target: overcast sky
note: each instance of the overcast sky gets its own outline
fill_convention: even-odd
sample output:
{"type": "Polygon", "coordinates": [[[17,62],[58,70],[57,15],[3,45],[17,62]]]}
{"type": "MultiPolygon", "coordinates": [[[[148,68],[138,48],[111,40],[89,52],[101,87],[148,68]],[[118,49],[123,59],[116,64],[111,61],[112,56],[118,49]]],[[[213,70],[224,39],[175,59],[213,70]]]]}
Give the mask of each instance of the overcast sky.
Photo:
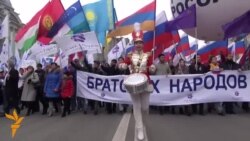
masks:
{"type": "MultiPolygon", "coordinates": [[[[11,0],[12,6],[14,7],[15,11],[16,12],[20,14],[20,17],[23,23],[27,23],[37,11],[38,11],[50,0],[11,0]]],[[[126,17],[133,13],[140,8],[151,2],[153,0],[114,0],[114,4],[116,9],[117,15],[119,20],[126,17]]],[[[165,10],[169,19],[170,17],[171,19],[172,15],[170,9],[170,0],[158,0],[157,3],[157,13],[159,13],[163,10],[165,10]]],[[[63,4],[65,9],[66,9],[75,2],[78,0],[61,0],[63,4]]],[[[98,0],[80,0],[83,6],[84,5],[98,0]]]]}

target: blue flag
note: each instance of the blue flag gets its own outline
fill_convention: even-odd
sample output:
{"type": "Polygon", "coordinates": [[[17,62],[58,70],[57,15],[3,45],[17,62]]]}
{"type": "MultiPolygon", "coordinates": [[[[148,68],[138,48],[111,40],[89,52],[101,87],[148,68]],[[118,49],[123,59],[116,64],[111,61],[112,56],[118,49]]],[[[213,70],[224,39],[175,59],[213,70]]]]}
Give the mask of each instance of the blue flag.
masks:
{"type": "Polygon", "coordinates": [[[83,6],[84,12],[90,27],[91,31],[95,31],[96,33],[101,32],[103,32],[109,30],[114,29],[114,11],[113,0],[100,0],[100,1],[83,6]]]}
{"type": "Polygon", "coordinates": [[[100,44],[101,42],[102,46],[102,47],[106,45],[105,42],[106,44],[106,30],[105,32],[101,32],[97,33],[97,38],[100,44]]]}
{"type": "Polygon", "coordinates": [[[70,27],[74,34],[77,33],[86,32],[90,31],[89,25],[84,13],[84,12],[81,5],[80,1],[77,1],[77,2],[73,4],[73,5],[69,7],[67,11],[70,10],[75,10],[75,15],[73,16],[72,17],[67,23],[69,27],[70,27]]]}
{"type": "Polygon", "coordinates": [[[70,27],[73,32],[74,33],[85,32],[90,30],[88,24],[87,20],[86,19],[83,11],[82,8],[80,1],[77,1],[67,9],[59,19],[53,26],[47,35],[51,38],[55,36],[62,27],[66,24],[70,27]]]}

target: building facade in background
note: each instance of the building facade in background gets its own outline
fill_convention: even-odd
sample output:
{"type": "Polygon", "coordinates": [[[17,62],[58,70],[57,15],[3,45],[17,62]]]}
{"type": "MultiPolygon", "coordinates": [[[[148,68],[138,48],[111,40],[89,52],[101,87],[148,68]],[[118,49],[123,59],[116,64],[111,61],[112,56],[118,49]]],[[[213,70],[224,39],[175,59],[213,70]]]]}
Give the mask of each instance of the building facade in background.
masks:
{"type": "Polygon", "coordinates": [[[10,34],[9,32],[9,39],[12,51],[13,55],[14,53],[14,42],[15,36],[17,32],[23,25],[21,19],[19,18],[19,14],[15,12],[14,8],[13,8],[11,3],[10,0],[0,0],[0,22],[1,24],[7,14],[9,14],[9,22],[10,20],[9,27],[10,29],[9,30],[10,34]]]}

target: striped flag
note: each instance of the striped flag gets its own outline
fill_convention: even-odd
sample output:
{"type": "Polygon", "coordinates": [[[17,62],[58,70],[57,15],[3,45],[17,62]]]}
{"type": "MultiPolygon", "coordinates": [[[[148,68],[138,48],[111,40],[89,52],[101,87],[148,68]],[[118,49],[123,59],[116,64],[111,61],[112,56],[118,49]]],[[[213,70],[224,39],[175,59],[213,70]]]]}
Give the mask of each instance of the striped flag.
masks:
{"type": "Polygon", "coordinates": [[[41,10],[37,12],[27,24],[18,31],[15,38],[16,46],[20,50],[24,53],[25,52],[29,50],[36,41],[37,39],[37,33],[38,31],[40,18],[44,10],[47,6],[50,3],[48,2],[41,10]]]}

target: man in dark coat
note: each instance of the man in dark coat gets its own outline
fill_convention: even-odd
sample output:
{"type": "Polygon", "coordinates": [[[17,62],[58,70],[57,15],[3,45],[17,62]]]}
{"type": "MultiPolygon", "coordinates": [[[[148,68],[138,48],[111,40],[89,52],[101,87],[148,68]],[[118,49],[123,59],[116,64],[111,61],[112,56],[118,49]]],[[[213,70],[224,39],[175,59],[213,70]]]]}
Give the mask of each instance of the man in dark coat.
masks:
{"type": "MultiPolygon", "coordinates": [[[[117,61],[118,60],[114,59],[110,61],[112,62],[111,63],[110,66],[104,65],[106,66],[102,65],[101,66],[102,70],[109,76],[119,75],[119,70],[117,66],[117,61]]],[[[116,105],[117,104],[113,103],[106,102],[106,109],[109,115],[110,114],[115,113],[116,111],[116,105]]]]}
{"type": "Polygon", "coordinates": [[[77,84],[77,71],[79,71],[90,72],[91,70],[91,65],[89,65],[87,59],[85,58],[84,57],[82,61],[83,65],[81,65],[81,63],[79,59],[74,59],[67,68],[63,68],[66,69],[73,74],[73,80],[74,84],[75,88],[74,86],[75,91],[74,89],[74,94],[71,100],[71,106],[72,110],[75,110],[77,104],[77,108],[80,109],[78,110],[83,109],[84,114],[88,113],[87,112],[87,106],[85,100],[86,102],[86,99],[79,97],[78,98],[76,92],[77,84]]]}
{"type": "Polygon", "coordinates": [[[9,113],[11,108],[15,108],[18,114],[19,112],[20,114],[20,108],[18,106],[18,88],[19,74],[17,70],[13,67],[15,66],[13,61],[8,61],[8,68],[9,70],[5,77],[4,88],[5,106],[4,111],[6,112],[4,113],[9,113]]]}
{"type": "MultiPolygon", "coordinates": [[[[203,74],[207,72],[207,70],[205,66],[201,63],[200,56],[196,55],[198,56],[194,56],[194,59],[193,57],[192,62],[190,66],[189,67],[189,73],[192,74],[203,74]]],[[[198,104],[199,109],[199,113],[200,115],[204,115],[204,104],[202,103],[200,104],[198,104]]],[[[192,111],[195,113],[197,113],[197,104],[193,104],[192,107],[192,111]]]]}
{"type": "Polygon", "coordinates": [[[45,72],[42,68],[42,64],[37,64],[37,70],[35,72],[38,74],[39,78],[39,84],[40,84],[38,88],[37,86],[36,92],[37,90],[37,95],[34,109],[37,111],[39,111],[40,107],[39,109],[39,101],[42,103],[43,109],[42,113],[43,115],[47,114],[48,104],[48,102],[45,97],[43,89],[44,88],[45,78],[45,72]]]}
{"type": "MultiPolygon", "coordinates": [[[[95,60],[93,66],[91,70],[91,74],[92,73],[100,75],[104,75],[106,73],[101,69],[101,65],[100,61],[95,60]]],[[[98,113],[99,105],[100,105],[98,101],[89,99],[88,101],[91,108],[91,110],[95,111],[94,112],[94,115],[97,115],[98,113]]]]}
{"type": "MultiPolygon", "coordinates": [[[[240,65],[233,61],[233,56],[232,54],[228,54],[228,55],[225,62],[222,64],[221,63],[221,68],[223,68],[223,70],[236,70],[241,71],[241,69],[240,65]]],[[[228,114],[235,114],[234,108],[233,105],[235,103],[231,102],[224,102],[225,106],[225,112],[228,114]]]]}
{"type": "Polygon", "coordinates": [[[3,88],[4,74],[4,69],[0,68],[0,109],[1,107],[0,112],[0,117],[3,117],[4,115],[3,109],[4,111],[3,106],[3,100],[4,102],[3,97],[3,90],[4,86],[3,88]]]}

